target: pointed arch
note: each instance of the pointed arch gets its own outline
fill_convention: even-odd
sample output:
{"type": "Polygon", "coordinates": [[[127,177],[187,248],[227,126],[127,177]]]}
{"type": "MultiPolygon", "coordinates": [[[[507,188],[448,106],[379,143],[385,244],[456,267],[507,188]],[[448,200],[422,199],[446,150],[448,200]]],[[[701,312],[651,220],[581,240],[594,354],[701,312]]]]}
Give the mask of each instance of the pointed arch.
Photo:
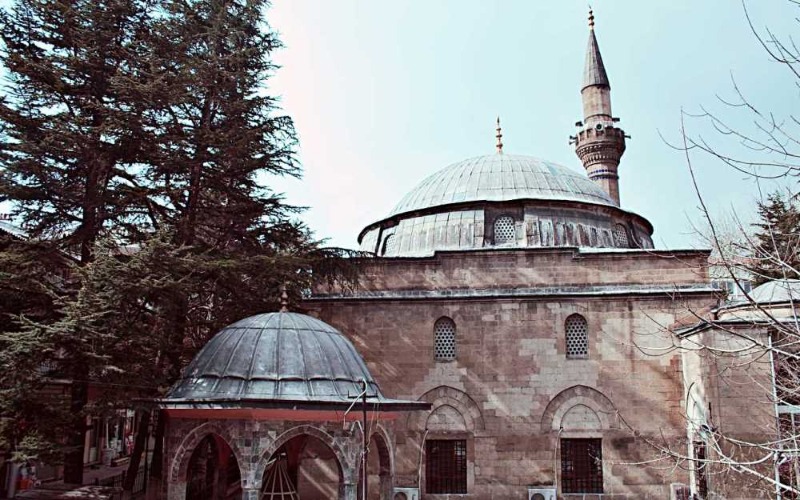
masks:
{"type": "Polygon", "coordinates": [[[595,414],[600,426],[598,430],[619,429],[618,411],[612,401],[601,392],[588,386],[576,385],[562,391],[552,398],[546,407],[541,420],[541,432],[561,429],[563,419],[575,408],[576,411],[583,412],[591,411],[595,414]]]}
{"type": "Polygon", "coordinates": [[[300,425],[287,430],[275,438],[262,452],[255,468],[254,487],[260,489],[263,476],[272,455],[280,449],[283,444],[298,436],[309,436],[317,439],[333,451],[339,469],[340,483],[354,483],[357,479],[358,464],[356,458],[348,455],[335,437],[324,430],[310,425],[300,425]]]}
{"type": "Polygon", "coordinates": [[[426,426],[429,416],[438,410],[441,406],[449,406],[456,410],[464,420],[464,424],[466,431],[471,432],[481,431],[485,429],[485,423],[480,409],[476,402],[466,393],[458,389],[448,386],[439,386],[424,393],[418,400],[431,403],[431,411],[420,411],[414,412],[408,416],[408,425],[410,429],[419,430],[424,430],[426,426]]]}
{"type": "Polygon", "coordinates": [[[220,425],[216,422],[206,422],[192,429],[184,438],[178,448],[171,461],[168,476],[170,482],[178,482],[182,480],[186,480],[189,462],[194,451],[198,444],[209,435],[214,435],[223,441],[230,449],[243,474],[244,471],[242,468],[244,465],[243,456],[236,443],[226,428],[220,425]]]}

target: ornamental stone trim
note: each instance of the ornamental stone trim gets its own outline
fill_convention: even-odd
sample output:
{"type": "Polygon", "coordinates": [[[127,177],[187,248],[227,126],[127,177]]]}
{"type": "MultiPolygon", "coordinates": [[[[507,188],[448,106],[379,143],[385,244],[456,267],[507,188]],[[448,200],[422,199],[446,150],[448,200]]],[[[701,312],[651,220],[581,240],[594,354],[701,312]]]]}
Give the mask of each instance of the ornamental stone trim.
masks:
{"type": "Polygon", "coordinates": [[[439,386],[424,393],[418,400],[432,403],[431,411],[427,412],[419,411],[409,415],[407,422],[408,428],[421,431],[425,429],[429,417],[440,407],[449,406],[456,410],[464,420],[464,425],[467,432],[474,433],[485,430],[485,424],[481,410],[475,401],[466,393],[458,389],[448,386],[439,386]]]}
{"type": "Polygon", "coordinates": [[[562,391],[551,399],[544,411],[541,421],[541,432],[547,432],[551,430],[559,431],[563,417],[576,406],[583,405],[595,412],[602,425],[602,430],[620,429],[618,412],[612,401],[600,391],[584,385],[576,385],[562,391]]]}
{"type": "Polygon", "coordinates": [[[202,439],[209,435],[215,434],[226,442],[227,445],[231,448],[233,455],[236,459],[242,473],[243,487],[245,486],[244,475],[246,464],[247,463],[243,460],[244,456],[226,425],[221,422],[205,422],[193,428],[184,438],[174,454],[170,466],[168,479],[172,482],[185,481],[189,462],[195,449],[202,439]]]}
{"type": "Polygon", "coordinates": [[[311,436],[318,439],[331,449],[335,455],[339,469],[341,484],[350,484],[358,482],[358,461],[357,457],[360,447],[361,439],[357,439],[359,447],[353,446],[353,434],[337,436],[328,432],[324,429],[313,425],[306,424],[293,427],[278,435],[263,451],[258,458],[255,470],[262,473],[254,479],[256,484],[259,489],[270,457],[284,444],[295,437],[305,435],[311,436]]]}

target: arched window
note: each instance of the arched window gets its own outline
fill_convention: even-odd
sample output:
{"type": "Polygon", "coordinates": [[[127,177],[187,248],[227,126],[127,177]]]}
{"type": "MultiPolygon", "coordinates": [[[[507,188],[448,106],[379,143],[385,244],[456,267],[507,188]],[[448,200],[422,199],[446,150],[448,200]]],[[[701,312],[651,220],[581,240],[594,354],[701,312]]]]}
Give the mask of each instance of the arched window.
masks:
{"type": "Polygon", "coordinates": [[[494,245],[507,245],[512,244],[516,241],[515,220],[510,216],[500,216],[494,220],[494,245]]]}
{"type": "Polygon", "coordinates": [[[614,243],[616,247],[621,248],[627,248],[630,246],[627,232],[625,228],[622,224],[615,224],[613,228],[613,233],[614,243]]]}
{"type": "Polygon", "coordinates": [[[566,348],[566,357],[571,359],[574,358],[586,358],[588,355],[588,333],[587,322],[585,318],[578,314],[573,314],[566,319],[565,324],[566,348]]]}
{"type": "Polygon", "coordinates": [[[450,361],[456,359],[456,326],[452,319],[446,317],[442,317],[435,322],[434,329],[434,357],[436,361],[450,361]]]}

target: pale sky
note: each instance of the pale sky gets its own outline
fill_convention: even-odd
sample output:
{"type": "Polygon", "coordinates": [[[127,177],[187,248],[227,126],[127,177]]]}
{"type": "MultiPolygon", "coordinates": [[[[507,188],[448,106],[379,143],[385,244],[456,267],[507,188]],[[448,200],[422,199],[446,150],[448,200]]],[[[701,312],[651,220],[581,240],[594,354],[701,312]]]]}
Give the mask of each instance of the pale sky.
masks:
{"type": "MultiPolygon", "coordinates": [[[[299,157],[305,172],[302,180],[271,179],[269,183],[292,203],[311,207],[301,218],[331,245],[355,248],[357,235],[365,225],[384,217],[404,195],[427,176],[463,158],[494,153],[494,117],[501,115],[506,153],[535,156],[583,171],[568,139],[581,115],[580,87],[588,32],[586,1],[574,0],[394,0],[275,0],[267,18],[286,46],[273,59],[282,66],[268,83],[270,93],[282,96],[282,108],[294,119],[300,141],[299,157]]],[[[748,28],[741,2],[734,0],[598,0],[593,2],[598,40],[611,83],[614,114],[621,118],[620,126],[631,136],[619,170],[622,207],[648,218],[655,226],[654,243],[661,248],[690,247],[695,241],[689,220],[700,217],[684,154],[669,147],[664,141],[680,142],[680,111],[697,112],[704,105],[745,130],[752,130],[753,120],[742,110],[725,107],[716,97],[734,98],[731,74],[750,101],[784,119],[795,110],[799,90],[788,70],[771,61],[748,28]]],[[[692,157],[703,196],[715,215],[733,208],[749,218],[759,193],[753,180],[703,155],[692,157]]],[[[779,34],[790,34],[800,10],[787,0],[751,0],[746,3],[757,28],[768,26],[779,34]]],[[[687,129],[717,142],[720,136],[697,120],[688,120],[687,129]]],[[[773,191],[776,186],[764,183],[762,190],[773,191]]],[[[726,152],[747,152],[724,145],[726,152]]]]}

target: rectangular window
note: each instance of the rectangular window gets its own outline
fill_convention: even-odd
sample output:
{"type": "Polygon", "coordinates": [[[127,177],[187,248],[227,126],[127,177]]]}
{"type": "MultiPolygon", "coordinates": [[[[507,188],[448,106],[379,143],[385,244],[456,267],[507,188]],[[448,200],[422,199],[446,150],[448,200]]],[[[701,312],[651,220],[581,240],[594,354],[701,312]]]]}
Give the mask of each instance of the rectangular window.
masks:
{"type": "Polygon", "coordinates": [[[694,442],[695,458],[695,475],[697,491],[701,499],[707,498],[708,492],[708,484],[706,470],[706,459],[707,459],[705,443],[698,441],[694,442]]]}
{"type": "Polygon", "coordinates": [[[431,494],[467,494],[467,457],[466,440],[426,440],[426,493],[431,494]]]}
{"type": "Polygon", "coordinates": [[[603,493],[602,450],[601,439],[561,439],[561,471],[562,493],[603,493]]]}

